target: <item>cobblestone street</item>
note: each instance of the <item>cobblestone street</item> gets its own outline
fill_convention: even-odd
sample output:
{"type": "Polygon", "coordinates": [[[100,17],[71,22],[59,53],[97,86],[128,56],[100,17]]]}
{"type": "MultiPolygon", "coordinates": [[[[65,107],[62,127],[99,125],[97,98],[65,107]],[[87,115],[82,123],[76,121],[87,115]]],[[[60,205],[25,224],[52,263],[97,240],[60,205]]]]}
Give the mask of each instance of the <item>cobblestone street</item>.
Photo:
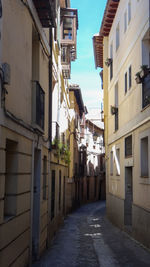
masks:
{"type": "Polygon", "coordinates": [[[44,254],[41,260],[33,265],[35,267],[73,267],[71,266],[78,267],[99,267],[97,266],[106,267],[122,266],[133,267],[133,266],[138,267],[150,266],[150,253],[141,246],[136,242],[130,238],[126,234],[115,227],[106,219],[105,214],[105,202],[98,202],[83,206],[76,211],[71,214],[65,219],[64,224],[60,230],[57,234],[55,238],[51,248],[44,254]]]}

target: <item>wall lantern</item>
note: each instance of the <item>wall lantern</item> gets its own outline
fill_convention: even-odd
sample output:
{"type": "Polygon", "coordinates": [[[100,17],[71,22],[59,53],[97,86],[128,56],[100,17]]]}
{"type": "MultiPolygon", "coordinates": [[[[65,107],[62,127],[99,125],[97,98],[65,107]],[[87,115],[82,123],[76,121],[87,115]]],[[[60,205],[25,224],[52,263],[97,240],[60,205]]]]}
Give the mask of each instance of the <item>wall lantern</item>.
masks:
{"type": "Polygon", "coordinates": [[[102,109],[101,114],[101,121],[104,122],[104,111],[102,109]]]}
{"type": "Polygon", "coordinates": [[[108,68],[110,66],[112,62],[112,58],[107,58],[105,62],[105,64],[108,68]]]}
{"type": "Polygon", "coordinates": [[[97,141],[98,135],[95,131],[93,134],[93,139],[95,143],[97,141]]]}

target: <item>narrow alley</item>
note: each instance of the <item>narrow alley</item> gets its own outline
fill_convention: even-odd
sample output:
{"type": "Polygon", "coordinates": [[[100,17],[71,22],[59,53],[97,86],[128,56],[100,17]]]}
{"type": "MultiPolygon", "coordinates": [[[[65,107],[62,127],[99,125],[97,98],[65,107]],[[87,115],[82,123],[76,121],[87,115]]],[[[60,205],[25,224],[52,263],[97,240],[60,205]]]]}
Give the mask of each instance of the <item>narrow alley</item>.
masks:
{"type": "Polygon", "coordinates": [[[149,252],[128,236],[128,235],[112,225],[106,218],[105,213],[105,202],[96,202],[94,203],[85,205],[69,215],[67,217],[64,222],[64,224],[56,235],[53,242],[51,247],[43,256],[39,262],[32,265],[35,267],[47,267],[51,266],[56,267],[78,267],[82,266],[97,267],[99,266],[104,267],[114,267],[121,266],[134,267],[132,266],[139,267],[150,266],[150,256],[149,252]]]}

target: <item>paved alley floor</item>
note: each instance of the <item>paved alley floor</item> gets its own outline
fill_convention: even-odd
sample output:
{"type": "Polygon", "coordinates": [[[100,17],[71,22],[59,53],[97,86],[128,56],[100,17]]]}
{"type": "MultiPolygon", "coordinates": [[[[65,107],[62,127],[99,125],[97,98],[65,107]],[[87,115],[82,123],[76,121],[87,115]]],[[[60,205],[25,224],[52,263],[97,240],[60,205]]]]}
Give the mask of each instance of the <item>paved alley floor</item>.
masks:
{"type": "Polygon", "coordinates": [[[126,267],[139,267],[150,266],[150,253],[141,246],[136,242],[130,238],[126,234],[115,227],[106,219],[105,214],[105,202],[97,202],[83,206],[76,211],[66,217],[64,224],[57,234],[50,249],[44,254],[41,260],[33,265],[35,267],[97,267],[119,267],[117,266],[126,267]]]}

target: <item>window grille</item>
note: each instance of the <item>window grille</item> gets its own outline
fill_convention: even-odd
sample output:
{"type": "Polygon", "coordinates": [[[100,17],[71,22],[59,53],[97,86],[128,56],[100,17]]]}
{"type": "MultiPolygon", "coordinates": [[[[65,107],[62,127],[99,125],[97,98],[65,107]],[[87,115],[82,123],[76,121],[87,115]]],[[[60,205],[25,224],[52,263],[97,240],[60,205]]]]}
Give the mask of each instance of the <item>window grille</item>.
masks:
{"type": "Polygon", "coordinates": [[[132,70],[130,65],[129,70],[129,90],[131,88],[132,84],[132,70]]]}
{"type": "Polygon", "coordinates": [[[52,170],[52,174],[51,187],[51,219],[53,219],[55,215],[55,170],[52,170]]]}
{"type": "Polygon", "coordinates": [[[125,139],[125,157],[133,156],[132,155],[132,135],[131,135],[126,138],[125,139]]]}
{"type": "Polygon", "coordinates": [[[142,86],[142,99],[143,97],[142,102],[142,106],[143,108],[150,104],[150,74],[148,74],[144,79],[142,86]]]}
{"type": "Polygon", "coordinates": [[[33,113],[33,124],[34,122],[35,126],[39,126],[40,128],[40,129],[44,130],[44,121],[45,105],[45,93],[40,85],[38,81],[34,81],[33,88],[33,110],[34,108],[33,113]]]}
{"type": "Polygon", "coordinates": [[[127,71],[125,74],[125,95],[127,92],[127,71]]]}

